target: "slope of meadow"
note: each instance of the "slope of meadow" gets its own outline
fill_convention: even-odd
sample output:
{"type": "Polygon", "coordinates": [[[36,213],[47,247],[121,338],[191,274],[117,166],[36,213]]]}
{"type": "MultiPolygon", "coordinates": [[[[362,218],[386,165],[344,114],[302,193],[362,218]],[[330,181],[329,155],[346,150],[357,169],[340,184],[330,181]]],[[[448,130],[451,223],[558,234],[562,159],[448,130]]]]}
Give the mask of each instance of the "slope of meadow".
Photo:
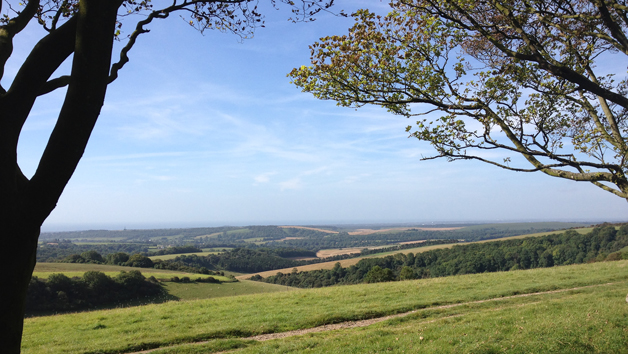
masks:
{"type": "Polygon", "coordinates": [[[628,289],[628,261],[617,261],[519,271],[479,274],[409,281],[333,287],[160,304],[121,309],[33,318],[26,319],[22,353],[122,353],[209,340],[204,344],[190,344],[161,350],[160,353],[208,353],[234,348],[253,353],[310,351],[316,353],[339,352],[353,353],[393,351],[416,352],[421,345],[428,352],[500,352],[508,349],[514,352],[625,352],[628,344],[628,306],[624,300],[628,289]],[[419,311],[368,327],[325,332],[262,342],[248,338],[255,335],[305,329],[328,324],[374,318],[415,310],[419,311]],[[482,302],[476,301],[561,289],[574,290],[482,302]]]}

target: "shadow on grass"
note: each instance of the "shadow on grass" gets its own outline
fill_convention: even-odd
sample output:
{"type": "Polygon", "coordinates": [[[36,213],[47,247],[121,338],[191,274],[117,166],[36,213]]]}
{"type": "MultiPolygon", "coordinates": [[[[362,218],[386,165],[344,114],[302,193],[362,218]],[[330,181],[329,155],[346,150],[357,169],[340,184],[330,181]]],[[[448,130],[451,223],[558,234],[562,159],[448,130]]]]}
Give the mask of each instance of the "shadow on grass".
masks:
{"type": "Polygon", "coordinates": [[[159,304],[171,301],[180,301],[179,297],[169,294],[164,291],[164,293],[156,296],[138,299],[134,299],[108,304],[103,304],[96,306],[81,308],[77,308],[64,311],[57,311],[53,310],[47,311],[36,311],[26,312],[25,318],[48,316],[59,314],[86,312],[101,310],[106,310],[118,308],[123,308],[139,306],[151,304],[159,304]]]}

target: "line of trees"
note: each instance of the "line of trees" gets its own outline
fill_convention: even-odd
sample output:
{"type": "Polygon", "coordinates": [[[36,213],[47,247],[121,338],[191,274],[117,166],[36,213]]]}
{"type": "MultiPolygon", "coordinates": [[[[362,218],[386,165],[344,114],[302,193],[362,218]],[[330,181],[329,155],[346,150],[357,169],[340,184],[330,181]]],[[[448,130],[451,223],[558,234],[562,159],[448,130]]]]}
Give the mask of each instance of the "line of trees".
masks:
{"type": "Polygon", "coordinates": [[[40,245],[37,251],[37,262],[56,262],[69,256],[76,254],[81,254],[88,251],[95,251],[104,256],[109,254],[122,252],[130,254],[140,253],[144,254],[148,252],[148,244],[126,243],[94,244],[79,245],[65,241],[56,240],[53,242],[47,243],[40,245]]]}
{"type": "Polygon", "coordinates": [[[266,278],[255,276],[250,279],[271,283],[303,288],[320,287],[344,284],[352,284],[434,277],[546,267],[609,260],[628,259],[628,251],[622,251],[628,244],[628,225],[624,225],[617,229],[609,225],[594,228],[589,234],[581,234],[573,230],[559,234],[537,237],[463,245],[456,245],[451,248],[433,250],[416,254],[397,254],[381,258],[367,258],[348,268],[342,268],[338,262],[332,270],[320,270],[305,272],[294,271],[289,274],[280,273],[266,278]]]}
{"type": "Polygon", "coordinates": [[[115,278],[98,271],[88,271],[81,277],[70,278],[62,274],[52,274],[46,279],[39,279],[36,275],[32,277],[28,288],[26,304],[26,313],[32,315],[41,313],[77,311],[96,308],[104,306],[117,306],[131,301],[151,298],[166,294],[164,289],[154,277],[146,278],[137,269],[128,272],[122,271],[115,278]]]}
{"type": "Polygon", "coordinates": [[[318,251],[322,249],[345,248],[361,248],[391,245],[403,242],[426,240],[456,240],[475,241],[492,239],[541,232],[550,231],[554,230],[549,228],[525,229],[511,229],[483,228],[481,229],[455,230],[438,231],[411,229],[402,231],[381,233],[376,233],[365,235],[351,235],[346,232],[340,232],[336,234],[322,233],[316,234],[312,234],[308,237],[279,241],[273,241],[265,243],[263,247],[292,247],[318,251]]]}
{"type": "Polygon", "coordinates": [[[187,253],[202,252],[202,249],[196,246],[192,245],[187,245],[183,246],[174,246],[162,249],[155,251],[148,252],[147,256],[169,255],[170,254],[180,254],[187,253]]]}
{"type": "Polygon", "coordinates": [[[436,231],[412,229],[400,231],[362,235],[351,235],[344,231],[337,233],[328,233],[315,230],[296,228],[282,228],[275,226],[249,226],[244,228],[225,227],[221,228],[109,231],[103,230],[63,233],[55,233],[55,235],[85,235],[91,237],[108,235],[112,236],[119,232],[144,239],[144,243],[132,243],[120,242],[101,244],[78,245],[67,241],[57,239],[40,246],[37,253],[37,262],[66,262],[65,258],[72,256],[76,259],[70,262],[90,263],[75,256],[88,251],[98,251],[103,257],[113,253],[141,254],[147,256],[201,252],[203,248],[228,248],[277,249],[276,254],[280,257],[315,257],[314,253],[322,249],[345,248],[364,248],[378,246],[387,246],[404,242],[424,240],[458,240],[473,241],[520,235],[528,233],[550,231],[551,228],[504,229],[496,228],[487,228],[460,230],[436,231]],[[159,241],[148,241],[147,235],[174,234],[180,235],[180,239],[167,241],[176,245],[157,251],[149,251],[149,246],[157,245],[159,241]],[[222,230],[221,234],[214,234],[210,237],[191,238],[197,233],[222,230]],[[299,254],[290,255],[277,253],[293,249],[300,249],[299,254]],[[246,241],[252,238],[258,238],[265,242],[262,246],[246,241]],[[146,235],[141,234],[145,231],[146,235]]]}
{"type": "Polygon", "coordinates": [[[298,260],[283,258],[286,257],[316,257],[316,252],[303,249],[275,248],[259,248],[255,249],[247,248],[238,248],[218,254],[213,254],[205,256],[189,255],[184,255],[177,257],[173,260],[165,261],[155,267],[167,266],[173,263],[179,263],[182,265],[198,268],[217,269],[247,273],[252,273],[278,269],[296,267],[323,262],[327,262],[358,257],[363,255],[390,251],[409,247],[413,248],[445,243],[458,242],[454,240],[433,240],[424,242],[420,244],[408,245],[398,245],[387,248],[376,250],[363,250],[359,252],[323,258],[319,258],[307,260],[298,260]]]}

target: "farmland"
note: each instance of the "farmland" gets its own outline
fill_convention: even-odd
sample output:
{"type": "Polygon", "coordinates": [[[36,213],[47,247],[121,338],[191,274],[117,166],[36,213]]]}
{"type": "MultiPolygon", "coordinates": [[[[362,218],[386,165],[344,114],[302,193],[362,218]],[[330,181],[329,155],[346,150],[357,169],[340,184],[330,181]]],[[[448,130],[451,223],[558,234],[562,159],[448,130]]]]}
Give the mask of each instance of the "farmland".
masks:
{"type": "MultiPolygon", "coordinates": [[[[380,253],[337,261],[325,262],[296,267],[290,268],[279,269],[252,274],[236,276],[239,279],[247,279],[251,276],[257,274],[263,277],[266,277],[274,275],[278,272],[289,273],[295,268],[299,271],[310,271],[322,269],[332,269],[337,262],[343,267],[349,267],[358,263],[361,259],[381,257],[398,253],[402,253],[406,254],[411,253],[419,253],[426,252],[431,250],[449,248],[453,247],[456,244],[442,244],[440,245],[435,245],[412,248],[380,253]]],[[[558,231],[544,232],[507,237],[488,240],[476,241],[467,243],[465,244],[482,243],[500,241],[515,239],[520,239],[528,237],[538,237],[553,234],[558,234],[563,232],[563,230],[556,230],[558,231]]],[[[577,232],[583,234],[591,232],[593,228],[580,228],[574,230],[577,232]]],[[[326,250],[318,252],[326,252],[330,253],[335,252],[340,252],[343,250],[326,250]]]]}
{"type": "Polygon", "coordinates": [[[480,274],[387,283],[370,284],[215,298],[211,299],[168,303],[130,308],[33,318],[26,319],[23,346],[24,354],[53,353],[119,353],[207,341],[203,344],[187,345],[163,350],[157,353],[209,353],[231,348],[242,348],[242,353],[299,352],[307,349],[315,353],[336,352],[368,352],[412,350],[418,348],[432,352],[494,352],[506,348],[521,352],[617,352],[625,349],[628,326],[628,308],[624,300],[628,283],[628,260],[528,270],[480,274]],[[303,330],[329,324],[377,318],[412,311],[416,312],[366,327],[309,334],[268,341],[254,340],[249,337],[261,334],[303,330]],[[507,296],[568,289],[573,290],[509,298],[507,296]]]}

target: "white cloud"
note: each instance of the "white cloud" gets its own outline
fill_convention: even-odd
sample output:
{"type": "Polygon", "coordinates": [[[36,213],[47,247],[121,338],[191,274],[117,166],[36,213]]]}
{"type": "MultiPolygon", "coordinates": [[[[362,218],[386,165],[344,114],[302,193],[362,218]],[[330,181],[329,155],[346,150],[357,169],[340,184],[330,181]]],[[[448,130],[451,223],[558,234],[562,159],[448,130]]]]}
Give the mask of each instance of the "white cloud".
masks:
{"type": "Polygon", "coordinates": [[[295,190],[302,189],[303,185],[301,179],[297,177],[286,181],[282,182],[279,183],[280,189],[281,191],[288,190],[295,190]]]}
{"type": "Polygon", "coordinates": [[[256,184],[263,183],[267,183],[270,181],[270,177],[277,174],[277,172],[268,172],[255,176],[254,179],[256,183],[256,184]]]}

